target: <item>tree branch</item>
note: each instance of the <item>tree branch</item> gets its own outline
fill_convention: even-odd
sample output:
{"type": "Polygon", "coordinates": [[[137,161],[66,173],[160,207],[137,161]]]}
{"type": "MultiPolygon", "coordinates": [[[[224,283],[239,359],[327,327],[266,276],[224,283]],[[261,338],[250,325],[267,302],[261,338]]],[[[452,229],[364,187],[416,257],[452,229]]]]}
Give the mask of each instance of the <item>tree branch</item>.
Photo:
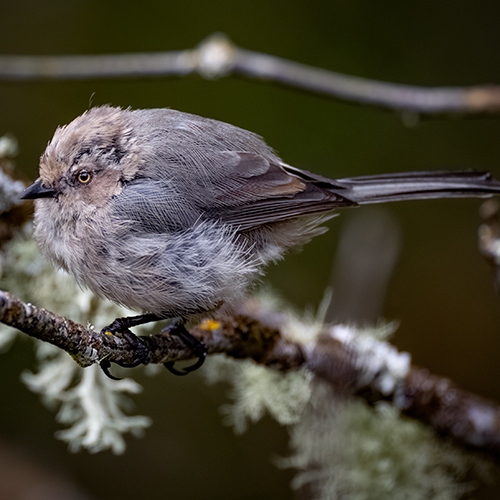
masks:
{"type": "MultiPolygon", "coordinates": [[[[33,337],[59,347],[69,353],[81,367],[86,367],[103,360],[125,366],[136,366],[140,360],[143,364],[155,364],[188,359],[197,356],[177,337],[166,332],[151,336],[122,336],[105,334],[95,331],[49,311],[26,303],[5,291],[0,291],[0,322],[13,327],[33,337]]],[[[278,330],[269,327],[265,328],[256,321],[243,316],[237,316],[230,318],[218,318],[217,322],[202,323],[189,331],[207,346],[209,354],[224,352],[235,358],[250,358],[265,365],[277,365],[282,369],[296,368],[305,361],[299,345],[281,338],[278,330]]]]}
{"type": "MultiPolygon", "coordinates": [[[[304,367],[337,387],[348,388],[371,403],[381,399],[390,400],[407,415],[430,425],[439,433],[450,437],[463,446],[479,449],[500,459],[500,406],[495,403],[458,388],[450,380],[430,374],[424,369],[410,365],[408,354],[399,352],[387,343],[370,338],[357,336],[344,326],[324,327],[315,344],[293,341],[287,333],[287,320],[285,315],[261,310],[249,301],[243,314],[204,322],[189,331],[207,346],[209,354],[224,353],[238,359],[249,358],[258,363],[284,370],[289,370],[304,367]]],[[[161,363],[191,358],[194,354],[179,339],[166,333],[132,339],[127,336],[106,335],[86,328],[68,319],[26,303],[6,292],[0,291],[0,321],[16,328],[31,336],[65,349],[83,368],[104,360],[126,366],[142,363],[161,363]]]]}
{"type": "Polygon", "coordinates": [[[210,79],[233,75],[266,81],[341,100],[393,110],[427,115],[452,114],[500,114],[500,85],[481,85],[469,87],[422,87],[385,82],[347,75],[298,63],[274,56],[239,48],[222,34],[214,34],[203,41],[194,49],[153,53],[140,53],[96,55],[56,56],[24,56],[0,55],[0,80],[85,79],[140,77],[179,77],[197,73],[206,78],[210,79]]]}

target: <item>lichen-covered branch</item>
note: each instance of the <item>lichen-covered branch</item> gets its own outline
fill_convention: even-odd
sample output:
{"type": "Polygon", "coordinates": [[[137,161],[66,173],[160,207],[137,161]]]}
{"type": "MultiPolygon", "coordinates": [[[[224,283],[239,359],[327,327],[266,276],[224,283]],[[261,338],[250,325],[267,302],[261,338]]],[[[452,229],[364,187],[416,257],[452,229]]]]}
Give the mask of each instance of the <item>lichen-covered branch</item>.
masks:
{"type": "MultiPolygon", "coordinates": [[[[500,405],[458,388],[450,380],[430,374],[424,369],[411,366],[409,354],[399,352],[390,344],[346,326],[315,326],[301,324],[299,319],[267,310],[249,301],[240,315],[206,321],[189,331],[207,346],[209,354],[224,353],[235,358],[250,358],[258,363],[284,370],[306,367],[316,375],[344,391],[349,390],[371,402],[382,399],[390,401],[407,415],[430,425],[439,433],[451,437],[463,445],[480,449],[500,458],[500,405]],[[295,332],[315,328],[320,335],[299,338],[295,332]]],[[[0,292],[0,321],[67,351],[82,367],[105,360],[125,366],[137,364],[138,359],[145,364],[188,359],[194,355],[179,339],[166,333],[156,335],[136,337],[109,335],[90,330],[63,317],[26,303],[6,292],[0,292]]]]}
{"type": "MultiPolygon", "coordinates": [[[[48,342],[68,352],[82,368],[104,360],[124,366],[134,366],[141,360],[143,364],[158,363],[189,359],[195,354],[177,337],[166,332],[149,336],[127,336],[111,335],[88,329],[77,323],[49,311],[24,302],[7,292],[0,290],[0,321],[42,341],[48,342]]],[[[217,322],[203,323],[191,329],[191,333],[207,346],[209,354],[224,352],[235,358],[250,358],[265,365],[277,365],[283,369],[295,368],[301,365],[304,361],[300,347],[295,343],[284,340],[276,329],[267,328],[255,321],[242,315],[229,318],[219,318],[217,322]]]]}
{"type": "Polygon", "coordinates": [[[500,114],[500,87],[496,85],[480,85],[469,87],[422,87],[385,82],[347,75],[309,66],[269,55],[239,48],[223,35],[216,34],[207,38],[194,49],[170,52],[63,56],[34,56],[0,55],[0,80],[76,79],[121,78],[128,77],[176,77],[197,74],[210,79],[233,75],[246,77],[287,86],[337,99],[395,110],[426,115],[445,114],[500,114]]]}
{"type": "Polygon", "coordinates": [[[433,375],[426,369],[413,366],[405,378],[403,404],[402,408],[405,414],[429,425],[439,433],[446,436],[450,436],[464,444],[473,447],[492,453],[496,458],[500,457],[500,405],[464,390],[455,385],[451,380],[433,375]]]}

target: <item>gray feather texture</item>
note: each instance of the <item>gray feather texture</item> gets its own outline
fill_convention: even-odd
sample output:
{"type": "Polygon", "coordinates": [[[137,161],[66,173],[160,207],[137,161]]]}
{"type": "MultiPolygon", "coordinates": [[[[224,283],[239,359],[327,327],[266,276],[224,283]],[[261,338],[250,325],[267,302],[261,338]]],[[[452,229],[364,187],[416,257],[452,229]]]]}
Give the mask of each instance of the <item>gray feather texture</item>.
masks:
{"type": "Polygon", "coordinates": [[[58,128],[41,159],[39,180],[24,192],[24,198],[36,198],[35,236],[41,248],[55,264],[71,273],[80,285],[88,287],[96,294],[137,310],[163,317],[185,317],[222,308],[230,312],[244,297],[247,290],[268,263],[280,259],[289,248],[306,243],[312,237],[323,232],[321,223],[333,216],[333,209],[389,201],[449,197],[482,197],[500,192],[500,183],[483,172],[415,172],[334,180],[325,178],[285,164],[259,136],[228,124],[168,109],[126,110],[106,106],[91,109],[65,127],[58,128]]]}

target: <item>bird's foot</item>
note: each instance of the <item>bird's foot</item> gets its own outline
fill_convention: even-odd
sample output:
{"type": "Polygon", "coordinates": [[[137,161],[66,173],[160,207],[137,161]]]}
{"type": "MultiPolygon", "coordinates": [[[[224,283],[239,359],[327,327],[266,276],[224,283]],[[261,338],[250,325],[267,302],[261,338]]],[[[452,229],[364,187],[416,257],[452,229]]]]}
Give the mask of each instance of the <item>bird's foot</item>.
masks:
{"type": "MultiPolygon", "coordinates": [[[[130,326],[134,326],[135,322],[130,320],[134,320],[136,317],[130,318],[117,318],[109,325],[101,330],[101,334],[112,335],[125,339],[128,343],[134,355],[133,360],[129,362],[115,362],[120,366],[126,368],[132,368],[142,364],[146,364],[149,356],[149,351],[148,347],[142,338],[133,334],[128,328],[130,326]]],[[[108,360],[102,360],[100,363],[100,367],[107,377],[113,380],[122,380],[114,376],[109,371],[111,364],[108,360]]]]}
{"type": "Polygon", "coordinates": [[[187,330],[182,322],[175,322],[162,331],[178,336],[193,353],[198,359],[194,364],[182,369],[182,371],[178,370],[174,367],[175,361],[165,362],[164,366],[172,373],[178,376],[184,376],[200,368],[204,364],[207,353],[207,348],[204,344],[191,334],[187,330]]]}

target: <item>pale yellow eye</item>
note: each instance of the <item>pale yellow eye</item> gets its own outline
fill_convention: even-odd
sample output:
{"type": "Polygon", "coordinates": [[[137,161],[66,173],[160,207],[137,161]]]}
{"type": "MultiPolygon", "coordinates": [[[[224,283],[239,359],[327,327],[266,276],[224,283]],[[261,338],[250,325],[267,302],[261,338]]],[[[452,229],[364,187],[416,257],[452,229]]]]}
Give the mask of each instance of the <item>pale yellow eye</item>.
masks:
{"type": "Polygon", "coordinates": [[[82,170],[78,175],[78,181],[83,184],[85,184],[89,183],[92,177],[92,176],[88,171],[84,170],[82,170]]]}

